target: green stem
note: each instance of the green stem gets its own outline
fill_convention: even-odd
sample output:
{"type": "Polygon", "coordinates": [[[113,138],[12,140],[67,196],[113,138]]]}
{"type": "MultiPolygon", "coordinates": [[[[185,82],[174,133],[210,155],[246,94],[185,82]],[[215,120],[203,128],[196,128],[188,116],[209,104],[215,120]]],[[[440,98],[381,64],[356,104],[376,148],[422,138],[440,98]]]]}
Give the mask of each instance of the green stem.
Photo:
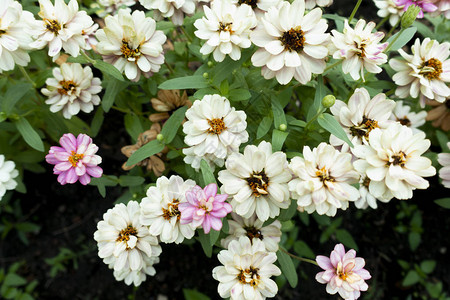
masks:
{"type": "Polygon", "coordinates": [[[110,107],[113,109],[127,114],[131,112],[132,111],[128,110],[115,106],[110,107]]]}
{"type": "Polygon", "coordinates": [[[358,9],[362,1],[363,0],[358,0],[358,1],[353,10],[348,20],[348,24],[350,24],[358,9]]]}
{"type": "Polygon", "coordinates": [[[385,51],[383,52],[387,54],[392,46],[397,40],[401,35],[405,29],[403,28],[401,28],[400,32],[396,35],[394,39],[390,42],[388,46],[385,50],[385,51]]]}
{"type": "Polygon", "coordinates": [[[164,63],[167,67],[171,75],[175,74],[174,73],[174,69],[170,66],[170,64],[165,61],[164,63]]]}
{"type": "Polygon", "coordinates": [[[390,15],[387,16],[380,21],[375,28],[376,29],[378,29],[389,19],[390,15]]]}
{"type": "Polygon", "coordinates": [[[188,35],[183,26],[179,26],[180,29],[183,33],[189,42],[192,42],[192,40],[190,36],[188,35]]]}
{"type": "Polygon", "coordinates": [[[327,109],[323,107],[321,106],[320,106],[318,111],[314,117],[309,121],[307,123],[305,126],[305,131],[307,131],[310,125],[327,109]]]}
{"type": "Polygon", "coordinates": [[[343,63],[343,60],[342,59],[326,67],[323,73],[325,73],[329,70],[343,63]]]}
{"type": "Polygon", "coordinates": [[[19,69],[26,79],[32,84],[33,88],[36,88],[36,84],[31,78],[23,66],[19,66],[19,69]]]}
{"type": "Polygon", "coordinates": [[[290,253],[284,249],[280,247],[280,250],[285,253],[291,257],[300,261],[310,263],[314,265],[318,266],[318,263],[315,261],[314,260],[301,257],[295,255],[290,253]]]}
{"type": "Polygon", "coordinates": [[[390,30],[385,37],[383,42],[387,41],[390,36],[392,35],[393,31],[397,28],[401,21],[400,19],[390,30]]]}
{"type": "Polygon", "coordinates": [[[95,64],[96,62],[95,60],[90,57],[82,50],[81,52],[82,56],[86,58],[90,63],[95,64]]]}

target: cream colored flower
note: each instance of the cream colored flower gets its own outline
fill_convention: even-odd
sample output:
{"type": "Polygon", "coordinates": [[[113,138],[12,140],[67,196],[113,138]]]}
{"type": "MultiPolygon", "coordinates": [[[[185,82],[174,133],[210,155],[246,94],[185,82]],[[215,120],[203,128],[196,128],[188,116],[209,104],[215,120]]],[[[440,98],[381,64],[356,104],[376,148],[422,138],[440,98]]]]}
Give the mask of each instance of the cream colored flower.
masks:
{"type": "Polygon", "coordinates": [[[395,26],[400,20],[400,19],[404,12],[404,7],[403,5],[399,6],[396,4],[394,0],[373,0],[374,4],[377,6],[379,10],[378,9],[377,15],[382,18],[389,16],[389,23],[391,26],[395,26]]]}
{"type": "Polygon", "coordinates": [[[0,201],[5,194],[7,190],[13,190],[16,188],[17,184],[16,180],[14,180],[19,174],[18,170],[15,167],[15,163],[12,161],[5,160],[5,156],[1,154],[0,155],[0,201]]]}
{"type": "Polygon", "coordinates": [[[194,14],[197,0],[138,0],[145,8],[149,10],[153,10],[154,16],[157,21],[161,20],[164,18],[170,18],[174,24],[179,26],[183,25],[185,15],[190,16],[194,14]]]}
{"type": "Polygon", "coordinates": [[[403,104],[403,101],[399,100],[401,101],[396,101],[396,105],[390,118],[390,120],[396,121],[403,125],[409,127],[416,133],[422,131],[418,127],[422,126],[426,121],[427,112],[424,110],[417,112],[411,111],[411,107],[403,104]]]}
{"type": "MultiPolygon", "coordinates": [[[[441,166],[442,164],[442,168],[439,171],[439,176],[442,180],[442,184],[447,188],[450,188],[450,153],[439,153],[438,156],[438,161],[441,166]]],[[[450,149],[450,142],[447,143],[447,148],[450,149]]]]}

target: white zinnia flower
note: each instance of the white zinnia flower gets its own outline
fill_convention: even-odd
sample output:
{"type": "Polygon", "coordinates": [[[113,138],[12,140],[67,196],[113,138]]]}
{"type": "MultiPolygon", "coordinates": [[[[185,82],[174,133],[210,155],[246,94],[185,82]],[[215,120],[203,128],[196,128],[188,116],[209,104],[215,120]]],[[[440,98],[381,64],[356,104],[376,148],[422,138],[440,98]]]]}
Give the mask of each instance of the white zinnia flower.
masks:
{"type": "Polygon", "coordinates": [[[33,49],[29,46],[32,42],[31,37],[26,29],[27,26],[35,21],[33,15],[29,12],[23,11],[20,3],[12,0],[2,0],[0,3],[0,72],[5,71],[13,70],[15,65],[25,66],[31,61],[27,50],[33,49]]]}
{"type": "Polygon", "coordinates": [[[146,9],[153,10],[154,16],[157,21],[161,20],[164,18],[170,18],[174,24],[179,26],[183,25],[185,15],[190,16],[194,14],[197,0],[138,0],[146,9]]]}
{"type": "Polygon", "coordinates": [[[185,156],[183,161],[187,164],[191,165],[191,167],[198,171],[200,168],[201,164],[201,160],[205,160],[208,164],[212,170],[215,170],[215,166],[223,167],[225,160],[224,158],[219,158],[214,154],[209,153],[205,153],[205,155],[201,156],[196,155],[195,152],[195,147],[191,147],[187,148],[184,148],[182,151],[185,156]]]}
{"type": "Polygon", "coordinates": [[[147,272],[148,268],[152,266],[147,263],[155,261],[152,257],[160,256],[161,248],[156,237],[150,234],[147,227],[143,225],[140,221],[141,210],[138,202],[134,201],[129,201],[127,205],[121,203],[110,209],[103,215],[103,220],[96,225],[98,229],[94,234],[94,238],[98,244],[98,256],[115,271],[115,276],[126,280],[128,285],[132,281],[138,286],[142,281],[135,278],[131,278],[126,279],[127,276],[117,276],[122,273],[140,273],[146,273],[152,276],[151,272],[147,272]]]}
{"type": "Polygon", "coordinates": [[[270,7],[277,7],[281,2],[282,4],[283,0],[231,0],[232,3],[238,5],[248,4],[253,10],[258,20],[264,16],[264,13],[268,11],[270,7]]]}
{"type": "Polygon", "coordinates": [[[84,11],[79,11],[78,2],[75,0],[71,0],[68,5],[62,0],[55,0],[55,5],[53,6],[50,0],[39,0],[40,8],[39,15],[43,20],[36,20],[32,30],[33,35],[38,39],[30,45],[34,48],[43,49],[48,43],[49,47],[48,55],[55,61],[59,56],[62,48],[68,53],[74,57],[78,56],[80,49],[86,49],[86,43],[84,37],[82,36],[83,30],[86,30],[93,25],[93,19],[84,11]]]}
{"type": "Polygon", "coordinates": [[[231,241],[235,240],[239,240],[240,236],[246,236],[252,241],[255,239],[260,240],[264,243],[266,250],[270,252],[274,252],[278,251],[279,246],[278,245],[281,239],[282,232],[281,231],[281,225],[280,221],[276,220],[267,226],[263,226],[265,223],[258,219],[254,213],[250,218],[243,218],[235,213],[231,213],[232,217],[232,220],[228,220],[229,230],[229,234],[226,238],[221,240],[221,244],[223,248],[228,248],[231,241]]]}
{"type": "Polygon", "coordinates": [[[411,112],[411,107],[403,104],[403,101],[399,100],[401,101],[396,101],[396,105],[390,118],[390,119],[398,122],[401,124],[411,128],[414,134],[421,131],[418,127],[422,126],[426,121],[427,113],[424,109],[417,113],[412,111],[411,112]]]}
{"type": "MultiPolygon", "coordinates": [[[[330,109],[335,118],[341,125],[349,138],[354,145],[359,145],[366,142],[369,137],[369,132],[375,128],[386,128],[391,122],[388,120],[391,115],[392,111],[395,106],[395,102],[386,98],[385,94],[381,93],[371,99],[368,91],[364,88],[358,88],[350,98],[347,104],[337,99],[335,103],[330,109]]],[[[330,135],[330,144],[336,147],[342,145],[341,151],[346,152],[350,149],[348,144],[333,135],[330,135]]]]}
{"type": "Polygon", "coordinates": [[[352,156],[350,153],[341,153],[332,146],[322,142],[318,147],[311,150],[307,145],[303,149],[303,158],[299,157],[294,157],[288,166],[295,176],[289,183],[289,188],[292,198],[296,199],[299,209],[304,209],[310,214],[315,211],[321,215],[325,214],[329,216],[334,216],[339,208],[345,210],[349,207],[349,201],[356,201],[360,196],[358,190],[350,185],[357,182],[359,178],[358,173],[354,170],[351,162],[352,156]]]}
{"type": "Polygon", "coordinates": [[[85,30],[82,31],[82,34],[84,38],[86,43],[86,48],[84,49],[89,50],[93,49],[95,50],[97,43],[98,45],[98,41],[95,37],[95,34],[99,27],[99,25],[97,24],[95,24],[85,30]]]}
{"type": "Polygon", "coordinates": [[[63,111],[63,116],[68,119],[82,111],[88,113],[94,110],[94,105],[99,105],[101,98],[97,95],[102,89],[100,78],[94,77],[91,69],[88,65],[83,69],[81,64],[75,63],[63,63],[60,68],[53,68],[53,74],[54,78],[48,78],[46,81],[47,87],[42,89],[41,92],[45,95],[49,97],[45,102],[50,105],[50,111],[53,112],[63,111]]]}
{"type": "Polygon", "coordinates": [[[114,276],[117,281],[121,281],[124,280],[125,284],[129,285],[133,284],[135,286],[139,286],[142,282],[146,280],[146,275],[153,276],[157,273],[153,265],[160,262],[159,257],[143,255],[142,257],[144,262],[144,266],[139,270],[124,269],[120,270],[114,270],[114,276]]]}
{"type": "Polygon", "coordinates": [[[333,4],[333,0],[305,0],[305,8],[309,10],[310,10],[317,6],[323,7],[327,7],[332,5],[333,4]]]}
{"type": "Polygon", "coordinates": [[[222,184],[221,191],[228,194],[232,199],[231,203],[234,212],[245,218],[250,218],[256,212],[257,218],[264,222],[269,218],[273,218],[279,215],[281,208],[288,208],[290,203],[289,198],[289,192],[287,184],[292,177],[287,168],[286,154],[280,151],[273,153],[271,144],[262,140],[259,146],[251,145],[246,146],[244,150],[244,154],[236,153],[231,154],[227,159],[225,164],[226,168],[218,173],[218,179],[222,184]]]}
{"type": "Polygon", "coordinates": [[[15,169],[15,163],[12,161],[5,160],[5,156],[1,154],[0,155],[0,201],[5,194],[7,190],[13,190],[17,187],[17,182],[14,180],[19,174],[18,170],[15,169]]]}
{"type": "Polygon", "coordinates": [[[152,235],[159,236],[161,242],[168,243],[181,243],[185,238],[189,239],[193,237],[194,233],[194,229],[191,224],[180,224],[180,218],[181,214],[178,208],[178,204],[186,201],[185,193],[197,184],[191,179],[184,181],[180,176],[172,175],[169,179],[164,176],[159,177],[156,182],[156,186],[152,186],[147,190],[146,197],[142,199],[141,206],[142,215],[141,216],[141,223],[149,226],[149,230],[152,235]]]}
{"type": "Polygon", "coordinates": [[[390,66],[397,72],[392,78],[399,87],[396,89],[395,94],[401,98],[405,98],[411,95],[414,99],[420,95],[420,103],[423,108],[427,99],[433,99],[442,103],[450,96],[450,88],[446,85],[450,80],[450,59],[448,59],[450,54],[450,43],[446,42],[439,44],[439,42],[425,38],[421,44],[420,39],[416,39],[415,43],[411,48],[412,54],[411,56],[401,49],[397,50],[405,60],[393,59],[389,61],[390,66]]]}
{"type": "Polygon", "coordinates": [[[251,59],[254,66],[258,67],[262,67],[262,75],[267,79],[275,77],[280,84],[287,84],[294,78],[304,85],[311,80],[312,73],[317,74],[321,74],[324,70],[326,65],[325,60],[328,54],[328,50],[326,46],[329,38],[329,34],[325,32],[328,26],[325,19],[321,19],[322,10],[317,7],[304,16],[305,8],[305,4],[304,0],[296,0],[291,5],[288,1],[284,1],[277,7],[271,7],[261,20],[256,28],[251,34],[251,40],[256,46],[260,47],[254,54],[251,59]]]}
{"type": "Polygon", "coordinates": [[[399,6],[396,4],[394,0],[374,0],[374,4],[376,5],[379,10],[378,9],[377,15],[382,18],[389,16],[389,22],[391,26],[395,26],[400,20],[400,19],[404,12],[404,7],[403,5],[399,6]]]}
{"type": "Polygon", "coordinates": [[[135,5],[138,0],[98,0],[98,3],[103,7],[105,11],[100,14],[100,17],[104,17],[108,14],[110,14],[114,15],[120,8],[129,9],[128,7],[135,5]]]}
{"type": "Polygon", "coordinates": [[[231,107],[228,99],[216,94],[214,95],[205,95],[202,100],[196,100],[193,104],[186,112],[187,121],[183,125],[183,132],[186,134],[185,139],[185,143],[191,147],[192,151],[187,150],[187,153],[193,152],[195,156],[202,158],[206,155],[212,155],[220,159],[224,159],[232,153],[239,151],[239,147],[241,143],[247,142],[248,138],[246,118],[246,114],[242,111],[236,111],[235,108],[231,107]]]}
{"type": "Polygon", "coordinates": [[[433,0],[431,1],[436,7],[437,5],[437,10],[433,12],[430,13],[430,16],[435,17],[443,15],[447,20],[450,19],[450,0],[433,0]]]}
{"type": "MultiPolygon", "coordinates": [[[[439,171],[439,176],[442,180],[442,184],[447,188],[450,188],[450,153],[439,153],[438,156],[438,162],[443,166],[439,171]]],[[[450,142],[447,143],[447,148],[450,148],[450,142]]],[[[0,196],[1,194],[1,189],[0,191],[0,196]]]]}
{"type": "Polygon", "coordinates": [[[218,259],[224,265],[213,268],[213,278],[219,281],[218,289],[219,295],[223,298],[231,297],[232,300],[257,300],[266,299],[266,297],[274,297],[278,290],[277,284],[269,277],[274,276],[280,276],[281,270],[273,264],[277,259],[275,252],[267,252],[262,241],[254,239],[252,243],[248,237],[240,237],[239,240],[235,240],[230,243],[228,249],[219,252],[218,259]]]}
{"type": "Polygon", "coordinates": [[[369,188],[370,193],[375,197],[387,201],[395,197],[401,200],[412,198],[412,191],[416,189],[427,189],[430,183],[422,177],[435,176],[436,170],[431,164],[431,160],[425,157],[421,156],[430,146],[430,141],[425,138],[425,134],[421,132],[414,134],[411,129],[398,123],[394,123],[387,128],[382,130],[378,128],[371,131],[368,144],[356,146],[353,150],[353,154],[361,159],[354,162],[354,165],[360,170],[365,170],[366,176],[370,179],[369,188]]]}
{"type": "Polygon", "coordinates": [[[360,195],[359,199],[354,202],[355,206],[360,209],[365,209],[369,207],[375,209],[378,207],[377,200],[379,200],[382,202],[390,202],[384,198],[378,199],[370,193],[369,187],[371,180],[366,175],[366,170],[365,166],[360,164],[354,165],[355,170],[359,173],[360,177],[359,184],[359,193],[360,195]]]}
{"type": "Polygon", "coordinates": [[[226,55],[229,55],[232,60],[239,60],[241,56],[240,48],[249,48],[251,44],[249,37],[251,29],[256,26],[257,21],[253,11],[250,6],[246,5],[237,6],[228,0],[216,0],[211,3],[211,8],[204,6],[205,17],[195,21],[194,26],[198,29],[193,33],[202,40],[207,40],[200,50],[201,53],[205,55],[212,53],[215,60],[219,62],[223,61],[226,55]]]}
{"type": "Polygon", "coordinates": [[[343,59],[342,67],[344,74],[350,73],[351,77],[355,80],[362,78],[364,81],[364,71],[366,70],[371,73],[379,73],[383,70],[378,66],[387,62],[387,55],[382,53],[388,45],[388,43],[377,44],[384,38],[384,32],[372,32],[376,25],[373,21],[366,24],[366,20],[360,19],[355,26],[355,29],[351,28],[346,19],[344,26],[343,33],[333,30],[331,39],[337,49],[333,54],[333,58],[338,59],[343,59]]]}
{"type": "Polygon", "coordinates": [[[163,49],[162,45],[166,42],[166,37],[162,31],[156,29],[156,22],[151,18],[145,16],[144,12],[135,10],[131,15],[127,10],[120,9],[118,15],[105,17],[105,27],[96,32],[96,37],[100,40],[97,46],[97,50],[102,56],[105,61],[115,66],[120,72],[124,72],[127,78],[133,81],[138,81],[142,73],[147,78],[159,70],[164,61],[163,49]]]}

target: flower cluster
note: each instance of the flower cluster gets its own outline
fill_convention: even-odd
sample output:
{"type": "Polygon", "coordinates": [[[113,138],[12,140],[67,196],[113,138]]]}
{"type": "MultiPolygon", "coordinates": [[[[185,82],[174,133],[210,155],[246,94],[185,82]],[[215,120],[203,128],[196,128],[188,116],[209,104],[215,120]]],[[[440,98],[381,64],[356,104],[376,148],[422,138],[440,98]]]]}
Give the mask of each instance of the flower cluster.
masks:
{"type": "Polygon", "coordinates": [[[7,190],[14,190],[17,185],[17,181],[13,178],[16,178],[19,174],[18,170],[14,168],[16,167],[14,162],[12,161],[6,160],[4,155],[0,153],[0,202],[7,190]]]}

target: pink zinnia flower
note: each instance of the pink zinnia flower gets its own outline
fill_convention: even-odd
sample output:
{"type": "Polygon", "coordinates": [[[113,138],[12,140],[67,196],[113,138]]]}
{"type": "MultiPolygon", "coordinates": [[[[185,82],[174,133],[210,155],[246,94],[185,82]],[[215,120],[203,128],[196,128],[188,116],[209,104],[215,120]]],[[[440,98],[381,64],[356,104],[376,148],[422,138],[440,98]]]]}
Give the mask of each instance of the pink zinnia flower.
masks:
{"type": "Polygon", "coordinates": [[[364,280],[368,280],[372,277],[367,270],[363,269],[366,261],[362,258],[356,257],[356,251],[352,249],[347,252],[342,244],[337,244],[331,253],[330,258],[320,255],[315,258],[319,266],[325,271],[321,272],[316,275],[316,280],[321,283],[327,283],[326,290],[329,294],[336,294],[338,291],[340,296],[346,300],[351,300],[358,299],[360,295],[360,291],[366,291],[368,287],[364,280]]]}
{"type": "Polygon", "coordinates": [[[228,198],[228,194],[217,194],[217,184],[211,183],[203,189],[199,186],[195,186],[190,190],[186,192],[186,198],[188,202],[178,204],[179,211],[181,212],[180,223],[185,224],[191,223],[195,228],[202,226],[206,234],[210,232],[211,226],[215,231],[220,231],[222,227],[222,223],[221,218],[222,218],[232,211],[231,205],[224,201],[228,198]]]}
{"type": "Polygon", "coordinates": [[[62,185],[69,183],[74,183],[79,180],[81,184],[86,185],[91,181],[91,177],[101,177],[103,172],[102,167],[96,166],[102,162],[101,157],[94,154],[98,151],[98,147],[92,143],[92,139],[87,134],[79,134],[77,138],[69,132],[61,137],[59,142],[62,147],[54,146],[51,147],[48,155],[46,155],[46,161],[51,164],[55,165],[53,170],[54,174],[58,174],[58,182],[62,185]]]}
{"type": "Polygon", "coordinates": [[[420,12],[418,13],[417,18],[423,18],[424,16],[424,11],[427,12],[432,12],[436,11],[438,7],[432,3],[431,2],[430,0],[394,0],[395,4],[398,6],[404,6],[403,10],[406,11],[410,5],[415,5],[421,8],[420,12]]]}

